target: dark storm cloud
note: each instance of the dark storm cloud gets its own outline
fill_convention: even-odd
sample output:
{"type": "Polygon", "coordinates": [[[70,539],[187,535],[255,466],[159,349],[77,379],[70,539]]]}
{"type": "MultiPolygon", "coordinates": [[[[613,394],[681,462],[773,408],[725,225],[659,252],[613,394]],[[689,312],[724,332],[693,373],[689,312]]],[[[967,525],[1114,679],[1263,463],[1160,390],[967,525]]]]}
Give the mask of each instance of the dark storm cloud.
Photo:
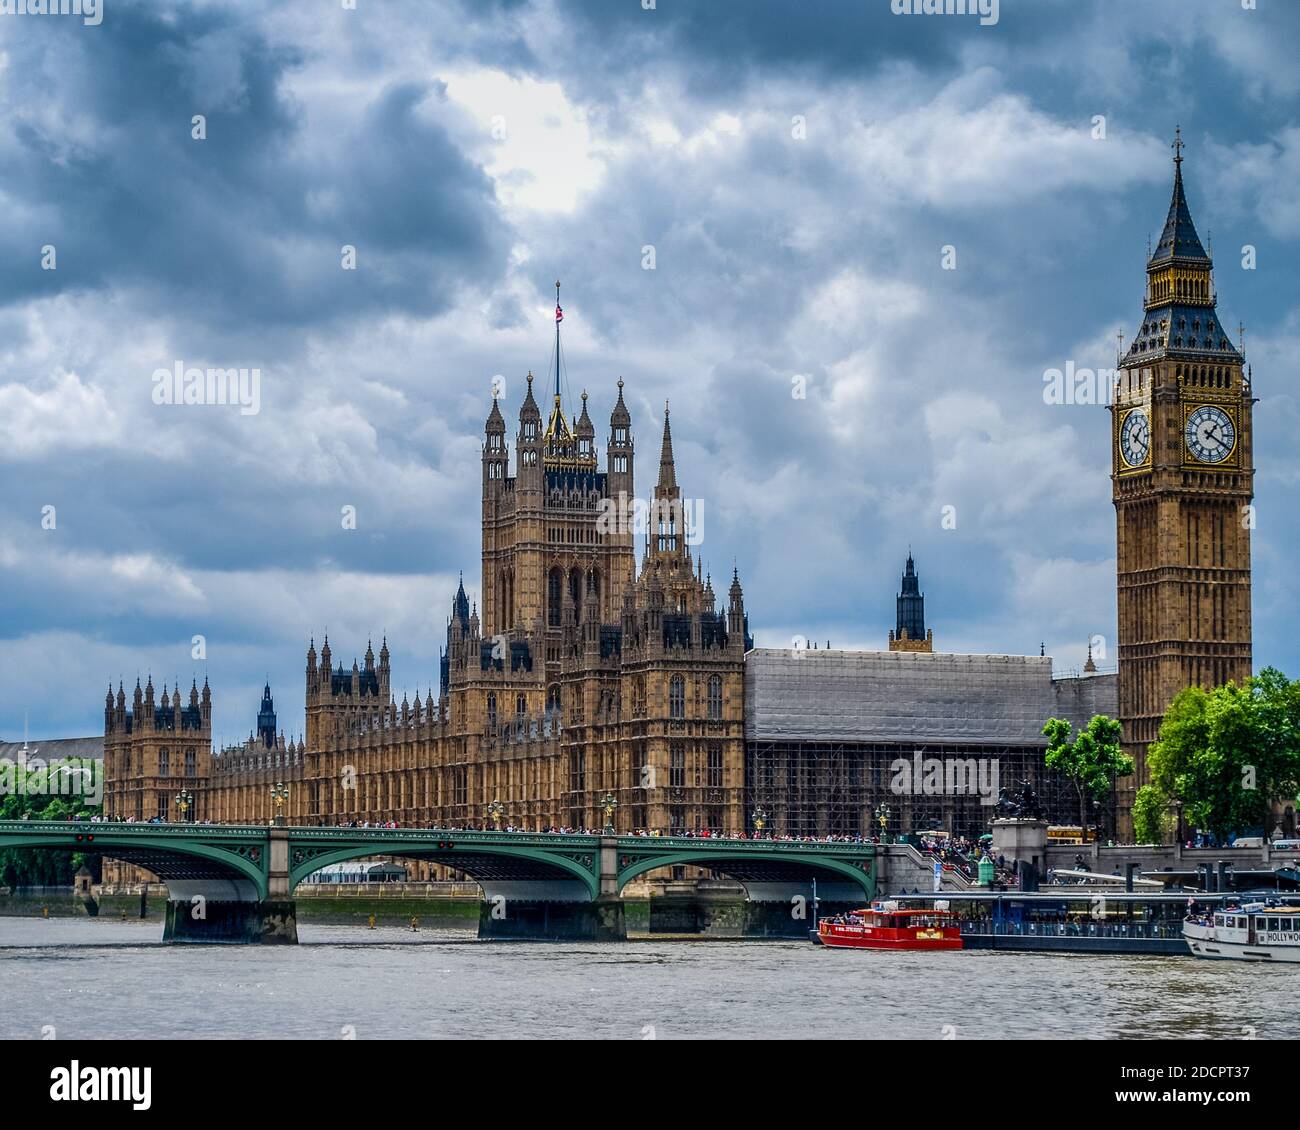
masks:
{"type": "Polygon", "coordinates": [[[240,11],[201,7],[170,14],[138,6],[118,9],[93,36],[54,21],[25,21],[8,42],[13,72],[24,75],[36,97],[14,118],[3,140],[3,191],[27,209],[4,229],[0,300],[14,302],[55,291],[137,287],[155,311],[216,332],[238,326],[246,343],[260,325],[288,327],[335,322],[378,308],[429,315],[447,307],[456,288],[498,276],[504,244],[489,179],[460,153],[440,118],[446,103],[439,83],[400,82],[374,90],[359,122],[342,132],[311,133],[305,112],[282,88],[303,58],[300,52],[270,43],[240,11]],[[342,271],[340,247],[355,245],[365,275],[342,271]],[[48,242],[58,249],[58,271],[40,271],[38,249],[48,242]],[[191,138],[191,118],[206,116],[206,141],[191,138]]]}
{"type": "Polygon", "coordinates": [[[458,0],[342,8],[323,5],[116,5],[94,33],[54,21],[5,23],[3,83],[14,110],[0,121],[0,433],[7,492],[0,519],[0,674],[9,692],[0,730],[8,738],[30,707],[34,732],[92,731],[107,676],[212,677],[220,732],[242,737],[269,674],[285,730],[299,729],[305,641],[326,628],[344,664],[387,628],[398,687],[429,686],[458,568],[477,589],[479,447],[493,373],[511,382],[503,410],[513,433],[526,368],[542,372],[552,339],[551,282],[564,278],[570,399],[585,386],[602,436],[620,373],[633,414],[642,494],[653,484],[665,396],[672,399],[679,482],[708,506],[702,558],[720,592],[736,558],[760,643],[798,635],[881,647],[907,545],[915,548],[940,648],[1036,652],[1040,638],[1075,649],[1115,620],[1106,413],[1042,404],[1043,367],[1110,357],[1115,327],[1130,335],[1140,314],[1145,238],[1164,219],[1172,125],[1183,122],[1193,213],[1217,238],[1223,317],[1255,319],[1261,472],[1256,581],[1258,653],[1287,666],[1297,613],[1284,581],[1297,539],[1288,422],[1300,416],[1285,376],[1296,328],[1288,126],[1298,113],[1289,70],[1300,4],[1244,16],[1235,3],[1002,0],[1000,21],[891,15],[888,0],[657,0],[458,0]],[[262,415],[150,406],[149,373],[173,360],[265,366],[262,415]],[[574,201],[512,202],[512,188],[581,182],[574,201]],[[486,124],[510,94],[515,79],[508,145],[496,146],[486,124]],[[1259,244],[1261,270],[1236,270],[1235,248],[1259,244]],[[523,112],[526,98],[543,100],[559,131],[523,112]],[[1086,141],[1093,114],[1107,114],[1110,142],[1086,141]],[[39,271],[39,246],[59,246],[59,272],[39,271]],[[360,271],[339,271],[341,244],[357,246],[360,271]],[[35,524],[44,504],[59,504],[57,533],[35,524]],[[940,271],[939,249],[956,245],[961,269],[940,271]],[[189,659],[194,632],[211,642],[205,664],[189,659]],[[208,115],[208,141],[190,140],[192,114],[208,115]],[[939,529],[940,505],[957,505],[959,527],[939,529]],[[545,161],[552,141],[584,168],[545,161]],[[357,506],[358,529],[340,528],[340,505],[357,506]],[[807,140],[791,138],[792,115],[807,116],[807,140]],[[642,270],[643,245],[656,246],[657,269],[642,270]],[[796,375],[808,378],[807,400],[790,397],[796,375]]]}

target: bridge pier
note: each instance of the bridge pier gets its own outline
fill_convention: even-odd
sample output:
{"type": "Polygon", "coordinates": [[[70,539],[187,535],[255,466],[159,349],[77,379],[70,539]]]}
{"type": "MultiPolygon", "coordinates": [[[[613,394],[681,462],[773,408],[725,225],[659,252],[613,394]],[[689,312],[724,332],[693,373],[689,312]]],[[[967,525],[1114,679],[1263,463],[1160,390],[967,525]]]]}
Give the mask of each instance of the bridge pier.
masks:
{"type": "Polygon", "coordinates": [[[210,944],[297,944],[296,904],[291,900],[223,901],[168,898],[164,930],[164,941],[169,943],[210,944]]]}
{"type": "MultiPolygon", "coordinates": [[[[812,886],[796,883],[752,882],[747,887],[734,881],[699,880],[666,884],[665,894],[652,896],[650,902],[649,929],[651,933],[696,934],[709,937],[806,939],[813,924],[814,912],[812,886]]],[[[822,890],[829,888],[828,895],[819,898],[818,906],[821,917],[844,912],[864,905],[865,899],[846,884],[824,884],[822,890]]]]}
{"type": "Polygon", "coordinates": [[[479,938],[487,940],[578,941],[625,941],[627,936],[624,903],[616,896],[603,896],[593,901],[577,902],[559,902],[512,898],[508,900],[491,898],[480,903],[479,938]]]}

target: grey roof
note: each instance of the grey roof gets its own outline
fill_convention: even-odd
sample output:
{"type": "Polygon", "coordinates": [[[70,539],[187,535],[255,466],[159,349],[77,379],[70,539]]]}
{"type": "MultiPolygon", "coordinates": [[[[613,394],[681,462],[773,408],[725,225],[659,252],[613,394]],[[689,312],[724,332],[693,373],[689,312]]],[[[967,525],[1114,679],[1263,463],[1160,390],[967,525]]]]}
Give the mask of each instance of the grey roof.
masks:
{"type": "Polygon", "coordinates": [[[746,740],[783,740],[885,742],[966,745],[1045,745],[1041,728],[1055,710],[1051,657],[909,652],[859,652],[832,650],[755,649],[746,655],[746,740]]]}
{"type": "MultiPolygon", "coordinates": [[[[103,755],[104,737],[100,736],[41,740],[32,739],[27,742],[27,757],[32,758],[39,758],[45,761],[68,758],[91,758],[102,759],[103,755]]],[[[23,742],[9,742],[0,740],[0,757],[16,761],[23,750],[23,742]]]]}

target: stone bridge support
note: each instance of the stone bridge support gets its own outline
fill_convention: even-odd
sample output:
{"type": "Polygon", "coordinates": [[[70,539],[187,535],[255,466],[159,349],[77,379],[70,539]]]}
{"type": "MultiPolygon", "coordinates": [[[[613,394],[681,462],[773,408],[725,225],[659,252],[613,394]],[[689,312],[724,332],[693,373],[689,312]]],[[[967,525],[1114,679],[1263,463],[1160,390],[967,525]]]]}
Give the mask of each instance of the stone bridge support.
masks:
{"type": "Polygon", "coordinates": [[[164,942],[191,944],[297,944],[296,907],[291,897],[289,837],[287,828],[269,829],[266,897],[262,897],[255,884],[242,880],[167,880],[168,899],[164,929],[164,942]]]}
{"type": "Polygon", "coordinates": [[[583,941],[626,941],[625,908],[618,891],[617,840],[612,837],[602,837],[597,848],[598,892],[594,900],[587,884],[578,880],[553,880],[481,881],[485,897],[480,905],[479,938],[486,940],[583,941]]]}

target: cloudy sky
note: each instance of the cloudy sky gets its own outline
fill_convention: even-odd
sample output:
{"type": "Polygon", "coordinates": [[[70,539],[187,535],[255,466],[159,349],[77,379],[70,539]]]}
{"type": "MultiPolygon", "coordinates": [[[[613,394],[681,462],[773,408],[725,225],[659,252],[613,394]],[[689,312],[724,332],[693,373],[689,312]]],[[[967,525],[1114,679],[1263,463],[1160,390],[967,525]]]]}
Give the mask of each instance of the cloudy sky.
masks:
{"type": "Polygon", "coordinates": [[[287,732],[301,730],[305,647],[325,632],[346,662],[388,633],[398,694],[430,686],[458,569],[479,592],[479,449],[494,376],[503,378],[512,436],[526,371],[545,372],[552,349],[554,280],[562,278],[568,397],[587,389],[602,444],[618,376],[626,379],[644,491],[650,488],[667,398],[684,494],[705,501],[703,559],[716,578],[738,563],[757,642],[780,646],[800,635],[845,647],[883,647],[907,548],[914,549],[940,649],[1053,655],[1061,671],[1081,666],[1088,637],[1101,635],[1114,662],[1114,527],[1105,408],[1043,403],[1045,369],[1108,366],[1140,322],[1147,238],[1158,234],[1169,202],[1173,128],[1182,124],[1190,205],[1204,241],[1213,240],[1223,323],[1243,321],[1256,390],[1255,658],[1300,675],[1300,619],[1295,600],[1300,417],[1292,361],[1299,348],[1300,4],[1288,0],[1002,0],[999,18],[893,15],[889,0],[383,0],[222,3],[107,0],[99,27],[68,16],[0,16],[0,737],[97,733],[108,681],[212,679],[218,739],[246,736],[268,677],[287,732]],[[176,365],[260,368],[261,408],[154,404],[154,371],[176,365]]]}

